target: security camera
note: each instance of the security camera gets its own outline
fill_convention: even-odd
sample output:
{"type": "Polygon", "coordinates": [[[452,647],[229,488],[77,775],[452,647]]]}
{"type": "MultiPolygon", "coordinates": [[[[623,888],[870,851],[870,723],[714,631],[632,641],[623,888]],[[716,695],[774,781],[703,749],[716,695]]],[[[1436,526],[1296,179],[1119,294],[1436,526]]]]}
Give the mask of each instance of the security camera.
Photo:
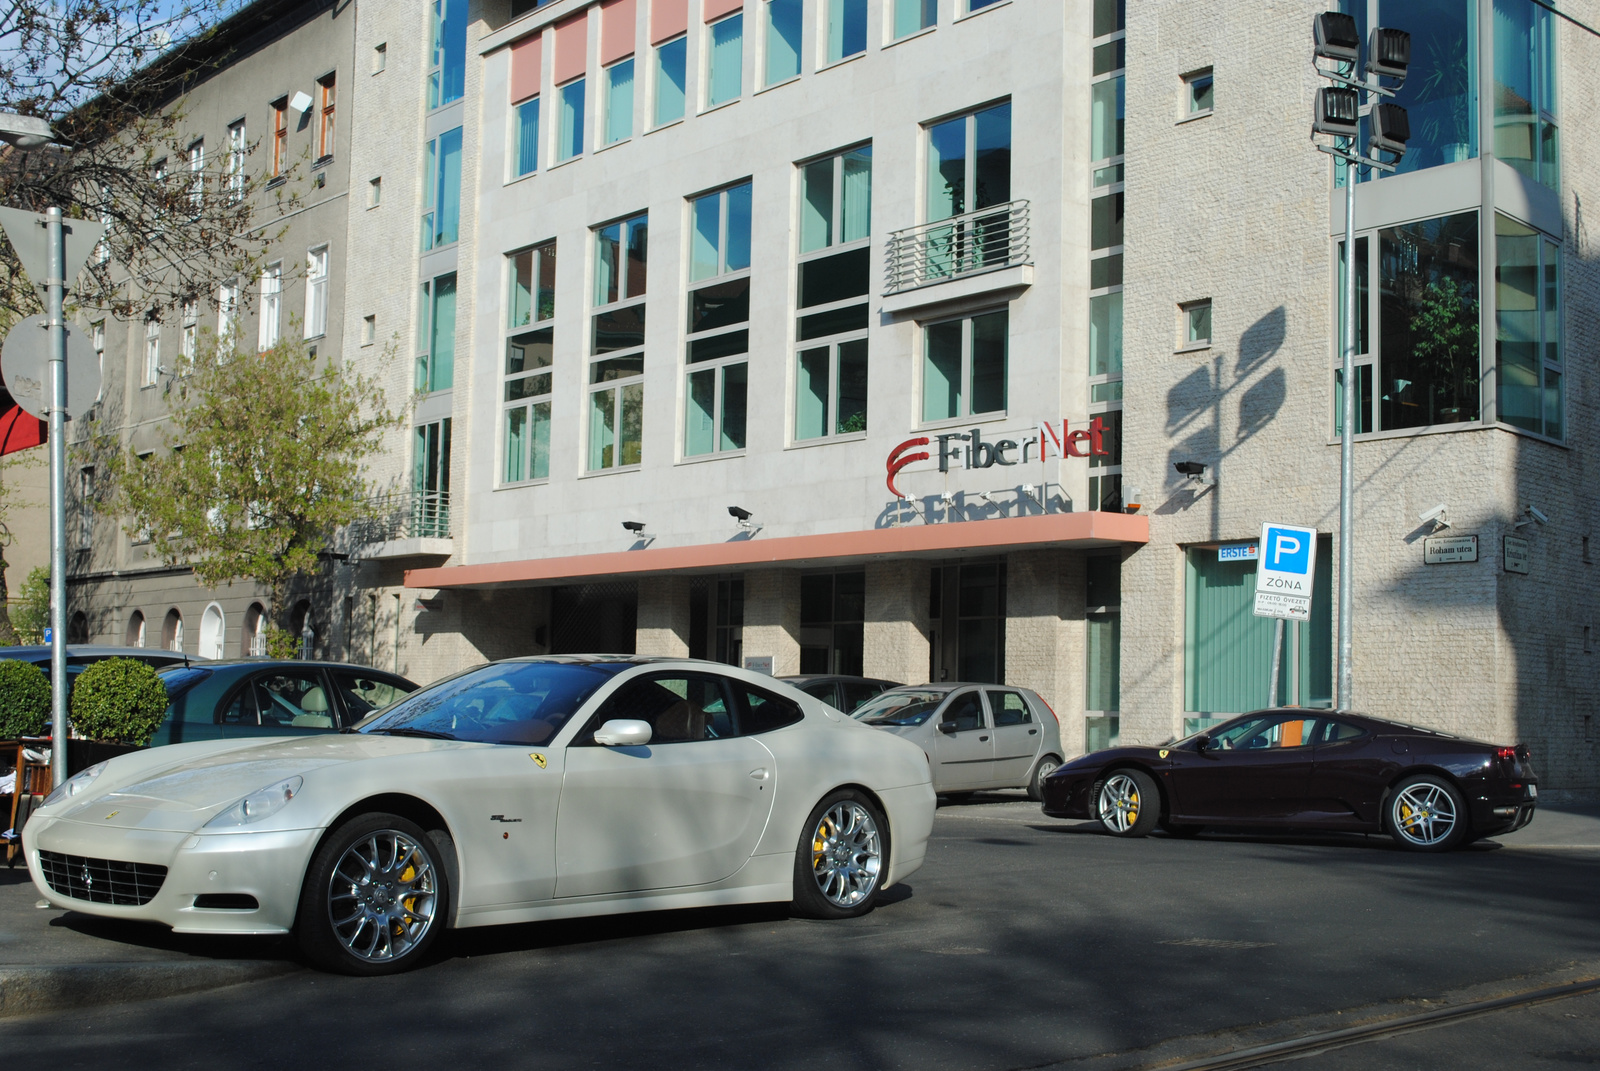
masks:
{"type": "Polygon", "coordinates": [[[748,522],[752,516],[752,512],[735,505],[727,507],[728,514],[739,522],[748,522]]]}
{"type": "Polygon", "coordinates": [[[1542,525],[1549,524],[1549,517],[1536,507],[1530,504],[1526,506],[1526,512],[1542,525]]]}
{"type": "Polygon", "coordinates": [[[628,531],[637,535],[643,534],[646,526],[645,522],[637,521],[622,521],[622,526],[628,531]]]}
{"type": "Polygon", "coordinates": [[[1184,477],[1197,478],[1204,474],[1206,466],[1202,463],[1194,461],[1182,461],[1174,463],[1175,470],[1184,477]]]}
{"type": "Polygon", "coordinates": [[[1418,516],[1422,523],[1426,524],[1431,522],[1436,530],[1450,527],[1449,522],[1444,518],[1448,507],[1442,503],[1418,516]]]}

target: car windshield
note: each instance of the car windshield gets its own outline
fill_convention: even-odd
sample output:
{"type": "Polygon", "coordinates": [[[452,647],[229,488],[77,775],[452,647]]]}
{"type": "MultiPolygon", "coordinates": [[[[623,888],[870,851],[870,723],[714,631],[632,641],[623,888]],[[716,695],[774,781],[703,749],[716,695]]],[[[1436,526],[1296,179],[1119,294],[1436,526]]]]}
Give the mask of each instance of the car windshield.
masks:
{"type": "Polygon", "coordinates": [[[513,662],[484,666],[420,690],[364,720],[354,730],[360,733],[422,737],[525,746],[546,746],[587,699],[618,672],[631,667],[626,663],[584,665],[563,663],[513,662]]]}
{"type": "Polygon", "coordinates": [[[892,691],[883,693],[857,710],[853,715],[867,725],[912,726],[923,724],[947,697],[946,691],[892,691]]]}
{"type": "Polygon", "coordinates": [[[203,680],[211,676],[213,671],[205,669],[182,667],[176,667],[171,669],[157,670],[157,676],[165,686],[169,701],[174,701],[203,680]]]}

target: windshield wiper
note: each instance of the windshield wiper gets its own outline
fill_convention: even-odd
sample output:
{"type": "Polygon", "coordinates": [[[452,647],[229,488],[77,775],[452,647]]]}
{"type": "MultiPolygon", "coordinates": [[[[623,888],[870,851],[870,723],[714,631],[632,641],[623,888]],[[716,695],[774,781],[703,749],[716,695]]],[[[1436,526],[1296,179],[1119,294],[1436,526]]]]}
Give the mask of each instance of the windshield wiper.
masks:
{"type": "Polygon", "coordinates": [[[455,740],[459,738],[447,733],[430,730],[406,727],[399,728],[367,730],[374,734],[407,736],[446,740],[455,740]]]}

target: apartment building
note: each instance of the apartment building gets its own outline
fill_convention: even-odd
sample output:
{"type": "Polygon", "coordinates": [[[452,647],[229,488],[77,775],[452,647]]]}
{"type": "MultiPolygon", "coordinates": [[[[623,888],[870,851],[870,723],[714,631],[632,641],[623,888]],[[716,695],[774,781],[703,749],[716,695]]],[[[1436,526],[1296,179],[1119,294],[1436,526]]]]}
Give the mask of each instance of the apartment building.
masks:
{"type": "MultiPolygon", "coordinates": [[[[1311,620],[1288,629],[1278,699],[1332,703],[1344,177],[1310,144],[1311,17],[1323,5],[1029,0],[556,0],[351,7],[349,170],[338,359],[418,399],[374,476],[392,494],[385,522],[351,531],[309,607],[323,649],[429,678],[488,657],[597,650],[696,655],[786,673],[832,671],[895,678],[993,681],[1036,688],[1055,709],[1069,751],[1168,738],[1267,703],[1272,624],[1251,614],[1255,539],[1266,520],[1318,530],[1311,620]]],[[[1413,70],[1398,98],[1411,112],[1412,143],[1396,175],[1360,177],[1356,191],[1358,314],[1354,657],[1355,708],[1489,739],[1528,741],[1553,788],[1594,789],[1593,495],[1588,494],[1595,287],[1580,208],[1596,163],[1591,135],[1575,122],[1595,93],[1596,4],[1495,0],[1344,0],[1363,26],[1396,25],[1413,33],[1413,70]]]]}

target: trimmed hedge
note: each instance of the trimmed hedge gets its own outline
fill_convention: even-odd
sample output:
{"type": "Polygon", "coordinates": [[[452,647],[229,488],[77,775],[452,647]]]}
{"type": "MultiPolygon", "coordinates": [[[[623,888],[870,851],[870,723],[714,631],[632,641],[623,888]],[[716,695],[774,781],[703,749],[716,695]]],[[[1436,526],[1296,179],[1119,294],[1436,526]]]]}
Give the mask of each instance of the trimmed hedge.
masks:
{"type": "Polygon", "coordinates": [[[92,664],[79,676],[73,690],[71,709],[73,727],[80,736],[96,741],[137,745],[147,744],[164,719],[169,703],[165,686],[151,666],[133,659],[111,658],[92,664]]]}
{"type": "Polygon", "coordinates": [[[42,734],[48,725],[50,716],[51,690],[49,680],[43,670],[31,663],[15,659],[2,659],[0,663],[0,739],[11,739],[42,734]]]}

